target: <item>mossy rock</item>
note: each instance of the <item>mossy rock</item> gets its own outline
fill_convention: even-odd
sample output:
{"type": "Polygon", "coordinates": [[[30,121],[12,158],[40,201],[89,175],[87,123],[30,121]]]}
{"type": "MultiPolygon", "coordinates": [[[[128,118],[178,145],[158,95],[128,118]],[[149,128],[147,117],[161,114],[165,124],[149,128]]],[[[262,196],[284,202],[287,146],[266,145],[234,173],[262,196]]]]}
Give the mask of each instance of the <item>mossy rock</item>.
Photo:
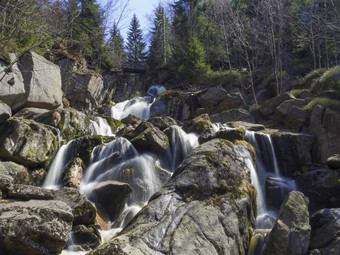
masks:
{"type": "Polygon", "coordinates": [[[229,141],[234,142],[237,140],[244,140],[245,138],[245,129],[243,128],[239,128],[235,129],[231,129],[221,130],[216,133],[216,138],[220,138],[225,139],[229,141]]]}

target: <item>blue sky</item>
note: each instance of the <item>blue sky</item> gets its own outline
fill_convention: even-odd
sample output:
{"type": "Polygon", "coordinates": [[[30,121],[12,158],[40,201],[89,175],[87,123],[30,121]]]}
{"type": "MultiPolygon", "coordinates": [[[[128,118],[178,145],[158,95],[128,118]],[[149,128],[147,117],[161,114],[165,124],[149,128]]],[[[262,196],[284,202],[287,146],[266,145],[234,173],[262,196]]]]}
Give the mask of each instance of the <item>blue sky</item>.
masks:
{"type": "MultiPolygon", "coordinates": [[[[129,3],[127,15],[124,21],[120,23],[119,27],[121,31],[122,36],[125,38],[127,33],[130,22],[134,13],[136,13],[136,15],[140,23],[143,30],[144,36],[145,39],[149,30],[151,25],[149,20],[153,15],[154,8],[157,7],[159,3],[162,3],[169,2],[169,0],[130,0],[129,3]]],[[[98,0],[98,2],[102,4],[103,7],[107,1],[108,0],[98,0]]],[[[120,0],[124,2],[128,0],[120,0]]]]}

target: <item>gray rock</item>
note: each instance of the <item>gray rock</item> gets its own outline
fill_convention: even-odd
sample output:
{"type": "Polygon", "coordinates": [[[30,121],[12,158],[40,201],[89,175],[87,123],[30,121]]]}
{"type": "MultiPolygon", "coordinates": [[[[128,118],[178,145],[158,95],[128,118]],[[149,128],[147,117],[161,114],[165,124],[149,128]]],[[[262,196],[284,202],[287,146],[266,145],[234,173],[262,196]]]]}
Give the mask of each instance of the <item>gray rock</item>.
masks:
{"type": "Polygon", "coordinates": [[[46,126],[33,121],[16,118],[8,120],[0,126],[0,159],[13,161],[19,164],[30,167],[35,167],[41,165],[47,164],[50,159],[51,159],[52,153],[56,147],[56,138],[50,129],[46,126]]]}
{"type": "MultiPolygon", "coordinates": [[[[312,215],[310,222],[312,230],[311,234],[310,249],[318,249],[326,247],[332,245],[330,244],[340,238],[340,208],[332,208],[330,209],[323,209],[319,211],[312,215]]],[[[337,254],[335,253],[326,253],[329,254],[337,254]]]]}
{"type": "Polygon", "coordinates": [[[235,108],[237,109],[233,109],[221,112],[217,114],[212,115],[211,117],[211,121],[214,122],[219,122],[223,123],[235,121],[255,122],[255,118],[246,110],[245,109],[235,108]]]}
{"type": "Polygon", "coordinates": [[[75,158],[75,159],[69,162],[65,167],[63,178],[63,187],[79,188],[81,180],[81,179],[83,176],[83,172],[85,168],[85,166],[81,159],[79,158],[75,158]]]}
{"type": "Polygon", "coordinates": [[[149,149],[155,152],[165,152],[169,145],[169,141],[167,136],[161,130],[145,120],[138,125],[136,129],[132,131],[133,132],[124,136],[129,139],[130,139],[131,143],[138,148],[142,150],[147,150],[149,149]]]}
{"type": "Polygon", "coordinates": [[[93,249],[97,247],[101,244],[101,237],[99,231],[93,226],[92,226],[88,228],[86,226],[82,225],[77,225],[79,226],[75,226],[72,230],[72,236],[74,244],[72,245],[76,245],[79,246],[84,250],[88,250],[93,249]]]}
{"type": "MultiPolygon", "coordinates": [[[[10,61],[14,63],[8,71],[0,82],[0,98],[3,102],[11,107],[17,103],[22,101],[25,97],[26,92],[25,88],[23,75],[19,67],[16,54],[13,53],[9,53],[10,61]]],[[[8,68],[7,64],[0,61],[0,65],[1,79],[4,73],[3,71],[8,68]]]]}
{"type": "Polygon", "coordinates": [[[285,92],[287,93],[283,93],[280,95],[270,99],[260,106],[259,110],[263,115],[267,117],[273,113],[279,105],[281,105],[284,101],[289,100],[295,99],[294,96],[289,93],[285,92]]]}
{"type": "Polygon", "coordinates": [[[309,207],[311,213],[315,212],[323,208],[338,207],[340,204],[340,184],[339,182],[340,174],[336,171],[328,169],[316,169],[309,172],[300,176],[296,180],[296,184],[299,189],[308,197],[310,202],[309,207]]]}
{"type": "Polygon", "coordinates": [[[199,134],[203,133],[205,130],[213,126],[210,120],[209,115],[205,113],[191,120],[188,120],[185,124],[183,128],[187,133],[189,133],[193,132],[199,134]]]}
{"type": "Polygon", "coordinates": [[[45,189],[41,187],[32,186],[20,184],[12,184],[7,187],[3,189],[2,189],[4,197],[9,199],[28,200],[34,199],[37,200],[50,200],[54,198],[55,197],[54,192],[55,191],[45,189]]]}
{"type": "Polygon", "coordinates": [[[314,152],[316,162],[326,162],[329,157],[337,153],[339,153],[340,149],[340,113],[330,109],[318,105],[313,108],[311,113],[309,129],[312,134],[316,137],[316,148],[314,152]]]}
{"type": "Polygon", "coordinates": [[[27,202],[1,201],[0,204],[0,253],[11,255],[23,254],[30,255],[53,254],[59,254],[65,246],[70,232],[71,232],[73,216],[70,207],[61,201],[45,200],[31,200],[27,202]]]}
{"type": "Polygon", "coordinates": [[[149,204],[142,209],[139,213],[123,230],[118,236],[94,250],[90,254],[208,254],[245,254],[250,240],[250,232],[249,228],[254,220],[256,198],[253,188],[249,182],[249,177],[243,166],[233,145],[225,140],[219,139],[214,139],[193,150],[176,171],[168,183],[150,199],[149,204]]]}
{"type": "Polygon", "coordinates": [[[0,124],[1,124],[6,121],[6,120],[12,116],[12,112],[10,107],[7,104],[3,103],[0,101],[0,124]]]}
{"type": "Polygon", "coordinates": [[[222,129],[216,132],[215,137],[218,138],[226,139],[226,140],[234,142],[237,140],[244,140],[245,136],[245,129],[241,128],[237,128],[239,129],[222,129]]]}
{"type": "Polygon", "coordinates": [[[209,114],[214,114],[219,113],[223,111],[228,110],[235,108],[244,108],[245,104],[243,98],[241,94],[237,92],[233,93],[229,93],[221,87],[214,87],[210,88],[201,96],[199,98],[200,105],[207,110],[209,114]]]}
{"type": "Polygon", "coordinates": [[[21,69],[24,81],[25,87],[25,98],[23,101],[17,102],[12,107],[13,110],[17,110],[26,107],[33,107],[49,109],[54,109],[58,107],[62,104],[61,76],[59,67],[34,52],[30,52],[25,54],[20,58],[19,63],[19,68],[21,69]]]}
{"type": "Polygon", "coordinates": [[[85,225],[87,226],[95,223],[96,211],[95,207],[94,207],[90,201],[76,189],[64,187],[62,189],[55,191],[55,200],[59,200],[65,203],[72,209],[72,213],[74,216],[73,225],[85,225]]]}
{"type": "Polygon", "coordinates": [[[25,167],[21,165],[19,165],[15,163],[10,161],[4,162],[0,161],[0,188],[10,184],[18,173],[25,170],[25,167]]]}
{"type": "Polygon", "coordinates": [[[333,155],[327,159],[327,164],[330,168],[335,169],[340,169],[340,154],[335,154],[333,155]]]}
{"type": "Polygon", "coordinates": [[[129,184],[115,181],[105,181],[107,182],[102,182],[94,185],[93,189],[89,195],[89,199],[95,203],[99,213],[103,218],[112,221],[116,220],[119,215],[124,207],[125,204],[130,197],[132,190],[129,184]]]}
{"type": "Polygon", "coordinates": [[[284,123],[284,127],[288,129],[292,129],[299,130],[303,127],[306,122],[308,116],[306,111],[305,111],[300,108],[296,107],[292,107],[291,111],[288,114],[285,119],[284,123]]]}
{"type": "Polygon", "coordinates": [[[164,116],[166,117],[154,117],[150,119],[149,118],[149,122],[153,124],[153,125],[157,127],[161,130],[163,131],[168,128],[169,128],[173,125],[178,125],[177,121],[168,116],[164,116]]]}
{"type": "Polygon", "coordinates": [[[234,128],[243,128],[250,131],[260,131],[265,129],[265,126],[261,124],[250,123],[248,122],[240,121],[236,121],[234,122],[228,122],[228,124],[234,128]]]}
{"type": "Polygon", "coordinates": [[[286,198],[282,205],[276,222],[271,232],[268,237],[266,245],[263,254],[268,255],[290,254],[295,255],[306,254],[308,250],[310,240],[311,228],[309,224],[308,199],[300,192],[292,191],[286,198]]]}

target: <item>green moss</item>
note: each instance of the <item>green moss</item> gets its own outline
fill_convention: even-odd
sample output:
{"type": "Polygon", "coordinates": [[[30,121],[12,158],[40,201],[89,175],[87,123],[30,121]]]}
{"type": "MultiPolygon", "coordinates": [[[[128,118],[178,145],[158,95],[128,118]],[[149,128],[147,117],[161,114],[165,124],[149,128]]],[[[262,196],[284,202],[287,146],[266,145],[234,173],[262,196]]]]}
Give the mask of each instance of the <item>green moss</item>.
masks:
{"type": "Polygon", "coordinates": [[[291,90],[290,93],[295,97],[299,97],[300,94],[304,92],[309,92],[309,90],[307,89],[293,89],[295,90],[291,90]]]}
{"type": "Polygon", "coordinates": [[[252,158],[255,162],[256,159],[256,151],[254,147],[249,143],[243,140],[236,140],[235,144],[238,145],[244,146],[249,148],[252,158]]]}
{"type": "Polygon", "coordinates": [[[321,68],[319,69],[313,70],[300,80],[300,85],[304,87],[308,87],[310,88],[315,80],[322,76],[325,71],[327,71],[327,69],[325,68],[321,68]]]}
{"type": "Polygon", "coordinates": [[[316,98],[310,102],[305,106],[304,105],[303,110],[308,110],[312,109],[315,105],[320,105],[326,107],[328,107],[332,109],[336,110],[340,112],[340,101],[338,100],[327,98],[316,98]]]}

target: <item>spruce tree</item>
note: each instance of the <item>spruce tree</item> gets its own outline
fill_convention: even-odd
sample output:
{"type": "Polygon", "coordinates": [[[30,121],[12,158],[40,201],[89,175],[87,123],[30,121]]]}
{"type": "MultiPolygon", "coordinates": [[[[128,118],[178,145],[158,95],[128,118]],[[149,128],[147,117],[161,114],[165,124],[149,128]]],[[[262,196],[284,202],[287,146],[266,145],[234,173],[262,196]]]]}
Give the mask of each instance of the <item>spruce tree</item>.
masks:
{"type": "Polygon", "coordinates": [[[110,32],[110,38],[108,42],[108,46],[109,56],[112,62],[113,66],[121,66],[123,63],[125,59],[124,44],[124,39],[121,35],[120,31],[118,28],[116,23],[114,23],[112,28],[110,32]]]}
{"type": "Polygon", "coordinates": [[[146,44],[143,39],[143,36],[138,19],[137,18],[135,13],[131,21],[128,33],[127,41],[127,63],[131,65],[143,62],[146,60],[146,55],[145,50],[146,44]]]}
{"type": "Polygon", "coordinates": [[[153,22],[153,26],[151,32],[151,43],[149,52],[148,61],[151,67],[159,66],[166,63],[166,59],[169,58],[170,53],[169,36],[169,23],[167,18],[164,12],[164,8],[158,5],[155,12],[155,17],[153,22]]]}

